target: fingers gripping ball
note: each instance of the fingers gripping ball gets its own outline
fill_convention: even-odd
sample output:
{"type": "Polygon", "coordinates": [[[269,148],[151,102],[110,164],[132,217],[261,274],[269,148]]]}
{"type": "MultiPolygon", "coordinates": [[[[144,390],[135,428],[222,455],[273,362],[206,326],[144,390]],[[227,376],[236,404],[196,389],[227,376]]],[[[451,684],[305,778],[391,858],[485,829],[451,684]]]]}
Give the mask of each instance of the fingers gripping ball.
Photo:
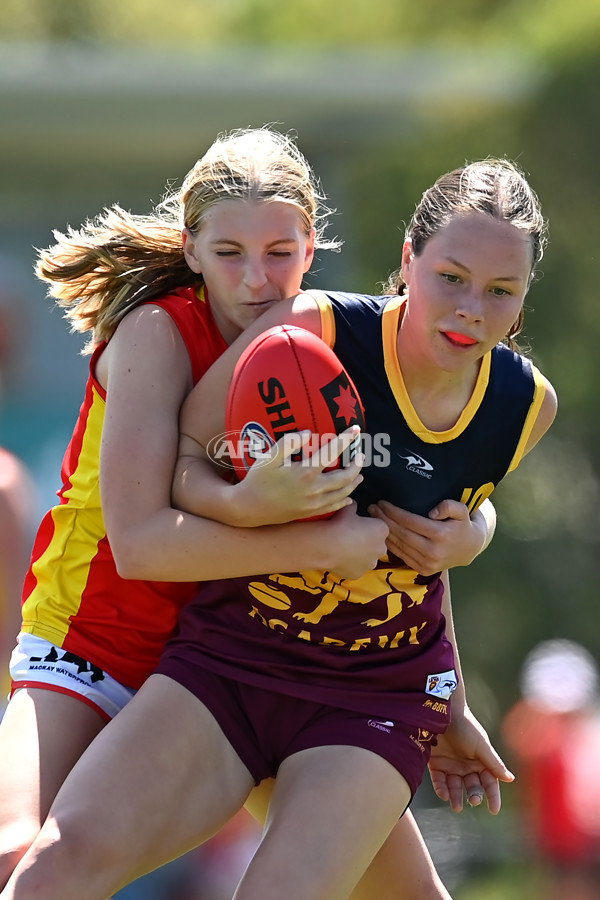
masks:
{"type": "MultiPolygon", "coordinates": [[[[355,424],[364,430],[364,412],[357,390],[336,355],[326,343],[310,331],[294,326],[282,325],[271,328],[253,341],[238,360],[228,392],[226,412],[227,431],[230,441],[235,435],[237,450],[231,461],[240,480],[255,461],[268,454],[275,443],[285,435],[307,430],[311,432],[311,440],[290,458],[323,463],[327,440],[355,424]]],[[[349,459],[358,450],[360,435],[350,449],[349,459]]],[[[340,462],[337,458],[332,465],[324,468],[337,468],[340,462]]]]}

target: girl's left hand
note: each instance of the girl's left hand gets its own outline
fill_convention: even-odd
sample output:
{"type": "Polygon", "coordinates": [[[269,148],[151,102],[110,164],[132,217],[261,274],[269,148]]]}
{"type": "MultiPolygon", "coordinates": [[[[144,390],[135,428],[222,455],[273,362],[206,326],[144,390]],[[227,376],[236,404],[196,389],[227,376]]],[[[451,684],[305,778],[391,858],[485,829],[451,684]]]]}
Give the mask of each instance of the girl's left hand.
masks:
{"type": "Polygon", "coordinates": [[[438,737],[437,745],[433,747],[429,767],[432,783],[436,794],[456,812],[462,812],[465,792],[470,806],[479,806],[486,797],[489,812],[495,816],[501,809],[500,781],[511,783],[514,778],[492,746],[486,732],[470,710],[466,707],[452,722],[446,732],[438,737]]]}
{"type": "Polygon", "coordinates": [[[444,500],[425,517],[411,513],[386,501],[381,501],[369,507],[369,514],[384,521],[390,532],[387,543],[388,550],[421,575],[429,576],[451,567],[469,565],[486,544],[487,536],[482,518],[472,519],[465,504],[452,500],[444,500]]]}

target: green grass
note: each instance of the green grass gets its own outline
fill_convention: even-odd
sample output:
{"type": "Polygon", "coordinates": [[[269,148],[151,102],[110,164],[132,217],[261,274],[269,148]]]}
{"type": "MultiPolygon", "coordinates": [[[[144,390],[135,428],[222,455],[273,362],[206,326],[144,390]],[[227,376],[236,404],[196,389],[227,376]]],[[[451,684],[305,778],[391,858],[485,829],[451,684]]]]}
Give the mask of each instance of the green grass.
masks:
{"type": "Polygon", "coordinates": [[[533,900],[544,897],[540,876],[533,867],[522,862],[516,863],[505,862],[484,873],[469,875],[463,883],[455,888],[452,892],[454,900],[515,900],[533,900]]]}

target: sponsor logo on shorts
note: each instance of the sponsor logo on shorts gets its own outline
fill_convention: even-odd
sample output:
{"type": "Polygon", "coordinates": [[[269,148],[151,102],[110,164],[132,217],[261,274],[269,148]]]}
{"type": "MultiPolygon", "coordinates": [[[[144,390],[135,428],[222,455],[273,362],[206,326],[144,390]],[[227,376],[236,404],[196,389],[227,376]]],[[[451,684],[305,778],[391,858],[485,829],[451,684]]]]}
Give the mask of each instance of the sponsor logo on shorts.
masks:
{"type": "Polygon", "coordinates": [[[385,720],[383,721],[379,720],[369,719],[367,723],[369,727],[371,727],[389,734],[394,726],[394,722],[389,720],[385,720]]]}
{"type": "Polygon", "coordinates": [[[428,699],[422,704],[423,708],[431,709],[433,712],[437,712],[446,715],[448,712],[448,705],[446,702],[438,701],[433,701],[428,699]]]}
{"type": "Polygon", "coordinates": [[[423,744],[432,742],[435,737],[434,733],[426,729],[419,728],[417,735],[411,734],[409,736],[412,741],[418,746],[421,752],[425,752],[425,748],[423,744]]]}
{"type": "Polygon", "coordinates": [[[39,670],[55,671],[59,674],[63,674],[69,677],[74,678],[84,684],[93,683],[104,680],[105,676],[103,670],[84,659],[68,651],[60,651],[56,647],[52,647],[49,653],[45,657],[35,656],[30,656],[30,663],[29,667],[32,671],[39,670]],[[62,666],[57,665],[57,663],[70,664],[77,667],[77,676],[85,673],[89,673],[89,677],[85,679],[76,676],[70,669],[66,669],[62,666]],[[32,665],[37,662],[40,665],[32,665]]]}
{"type": "Polygon", "coordinates": [[[443,699],[448,700],[457,686],[457,678],[454,670],[450,670],[442,673],[428,675],[425,690],[426,693],[443,699]]]}

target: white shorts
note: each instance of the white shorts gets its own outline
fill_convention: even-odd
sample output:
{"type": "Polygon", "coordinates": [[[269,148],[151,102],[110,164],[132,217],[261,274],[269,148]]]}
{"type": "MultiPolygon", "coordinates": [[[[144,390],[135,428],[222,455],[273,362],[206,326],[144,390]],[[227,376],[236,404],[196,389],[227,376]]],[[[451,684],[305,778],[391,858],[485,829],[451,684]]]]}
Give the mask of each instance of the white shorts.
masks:
{"type": "Polygon", "coordinates": [[[107,722],[125,706],[137,691],[123,685],[99,668],[86,660],[71,653],[37,636],[22,631],[17,638],[17,644],[10,659],[11,695],[20,688],[27,687],[51,690],[72,696],[86,703],[97,711],[107,722]]]}

